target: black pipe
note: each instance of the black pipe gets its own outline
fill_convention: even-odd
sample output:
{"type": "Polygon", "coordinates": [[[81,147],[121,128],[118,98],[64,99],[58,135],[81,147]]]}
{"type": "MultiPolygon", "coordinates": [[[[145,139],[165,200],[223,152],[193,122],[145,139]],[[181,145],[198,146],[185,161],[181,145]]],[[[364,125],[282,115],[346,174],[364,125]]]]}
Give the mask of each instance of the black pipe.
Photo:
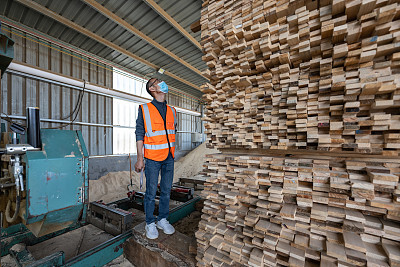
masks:
{"type": "Polygon", "coordinates": [[[27,142],[35,148],[41,148],[42,146],[40,131],[40,121],[39,108],[35,107],[28,107],[27,110],[27,142]]]}

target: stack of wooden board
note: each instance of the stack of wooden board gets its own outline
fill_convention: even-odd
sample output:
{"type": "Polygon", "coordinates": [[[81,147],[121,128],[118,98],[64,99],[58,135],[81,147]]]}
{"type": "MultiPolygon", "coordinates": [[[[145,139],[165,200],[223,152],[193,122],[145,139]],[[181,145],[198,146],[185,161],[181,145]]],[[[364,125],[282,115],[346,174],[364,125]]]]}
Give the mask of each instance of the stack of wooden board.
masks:
{"type": "Polygon", "coordinates": [[[392,0],[301,0],[263,1],[229,0],[217,1],[205,0],[201,16],[203,59],[210,68],[205,72],[211,81],[201,87],[207,107],[205,120],[209,146],[219,148],[222,154],[208,156],[204,172],[208,175],[204,191],[205,203],[197,237],[199,266],[225,266],[239,264],[250,266],[304,266],[312,264],[350,266],[400,266],[400,189],[399,185],[400,165],[399,151],[400,147],[400,4],[392,0]]]}
{"type": "Polygon", "coordinates": [[[204,1],[201,18],[202,42],[205,54],[202,59],[210,66],[206,72],[211,82],[203,86],[204,100],[208,102],[206,124],[209,146],[219,148],[311,149],[393,155],[398,153],[400,146],[399,136],[400,130],[400,4],[391,0],[317,0],[251,1],[237,0],[213,1],[204,1]]]}
{"type": "Polygon", "coordinates": [[[400,189],[399,185],[400,159],[337,157],[326,155],[306,155],[302,154],[287,156],[228,154],[207,155],[206,171],[209,179],[205,185],[204,195],[206,199],[202,217],[196,237],[198,241],[198,265],[228,266],[236,263],[251,266],[275,266],[279,264],[287,266],[304,266],[308,264],[332,264],[344,266],[369,266],[400,266],[400,189]]]}

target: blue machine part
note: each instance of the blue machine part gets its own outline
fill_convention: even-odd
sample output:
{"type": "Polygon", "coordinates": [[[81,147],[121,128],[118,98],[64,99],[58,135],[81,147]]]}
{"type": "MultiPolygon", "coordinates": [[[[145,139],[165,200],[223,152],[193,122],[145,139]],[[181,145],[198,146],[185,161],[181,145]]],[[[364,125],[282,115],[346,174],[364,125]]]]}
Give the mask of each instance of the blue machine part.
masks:
{"type": "Polygon", "coordinates": [[[26,204],[25,223],[29,229],[37,236],[42,236],[68,227],[76,223],[85,221],[88,202],[88,177],[87,173],[88,165],[88,154],[80,131],[76,131],[49,129],[41,129],[42,145],[42,151],[29,151],[24,158],[26,165],[26,204]]]}

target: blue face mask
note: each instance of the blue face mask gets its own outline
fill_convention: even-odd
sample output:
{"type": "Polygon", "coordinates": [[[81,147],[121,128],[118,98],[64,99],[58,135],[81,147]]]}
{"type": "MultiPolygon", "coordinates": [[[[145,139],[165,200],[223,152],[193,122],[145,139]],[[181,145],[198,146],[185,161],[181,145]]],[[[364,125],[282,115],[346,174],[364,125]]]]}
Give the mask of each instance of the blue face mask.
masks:
{"type": "Polygon", "coordinates": [[[157,85],[161,86],[160,87],[160,91],[164,93],[168,93],[168,88],[167,84],[163,81],[157,85]]]}

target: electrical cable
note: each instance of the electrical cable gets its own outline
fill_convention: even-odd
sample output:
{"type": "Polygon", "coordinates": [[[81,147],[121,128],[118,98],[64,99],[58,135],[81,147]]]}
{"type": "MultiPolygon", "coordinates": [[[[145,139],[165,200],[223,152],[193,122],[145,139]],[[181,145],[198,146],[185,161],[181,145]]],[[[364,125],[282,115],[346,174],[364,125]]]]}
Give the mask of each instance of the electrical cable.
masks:
{"type": "Polygon", "coordinates": [[[80,95],[80,99],[77,100],[80,100],[79,104],[79,108],[75,114],[75,116],[73,120],[71,121],[73,122],[75,121],[78,115],[80,110],[81,110],[82,104],[82,100],[85,92],[86,82],[84,79],[84,85],[81,92],[79,92],[83,94],[80,95]]]}
{"type": "MultiPolygon", "coordinates": [[[[59,119],[61,120],[65,120],[72,117],[76,111],[79,105],[79,103],[81,100],[81,99],[83,96],[84,89],[80,91],[78,96],[77,105],[76,103],[74,110],[67,116],[59,119]]],[[[84,81],[84,88],[85,86],[85,79],[84,81]]]]}
{"type": "Polygon", "coordinates": [[[75,115],[73,119],[69,122],[65,123],[62,125],[54,127],[44,128],[45,129],[60,129],[73,124],[73,123],[76,119],[79,113],[80,110],[81,112],[82,104],[82,100],[85,92],[86,82],[84,79],[84,84],[82,90],[79,94],[77,103],[73,111],[68,117],[69,119],[75,112],[75,115]]]}

